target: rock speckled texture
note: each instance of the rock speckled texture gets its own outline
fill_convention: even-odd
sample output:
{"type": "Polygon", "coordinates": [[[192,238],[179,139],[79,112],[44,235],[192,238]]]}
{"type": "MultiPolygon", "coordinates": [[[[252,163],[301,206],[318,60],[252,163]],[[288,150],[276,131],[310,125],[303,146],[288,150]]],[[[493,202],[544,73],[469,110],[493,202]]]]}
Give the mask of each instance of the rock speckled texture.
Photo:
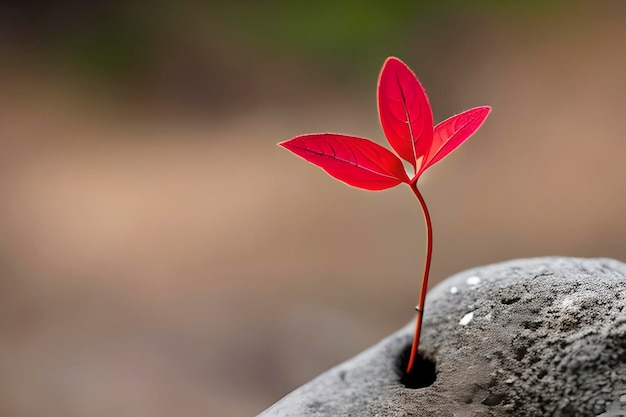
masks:
{"type": "Polygon", "coordinates": [[[295,391],[262,413],[260,417],[316,416],[321,417],[477,416],[574,416],[593,417],[605,412],[608,404],[626,393],[626,264],[611,259],[585,259],[552,257],[511,261],[470,270],[457,274],[440,284],[428,294],[421,348],[436,360],[437,378],[433,385],[418,389],[407,389],[400,381],[402,372],[399,359],[412,340],[412,323],[368,350],[323,374],[295,391]]]}

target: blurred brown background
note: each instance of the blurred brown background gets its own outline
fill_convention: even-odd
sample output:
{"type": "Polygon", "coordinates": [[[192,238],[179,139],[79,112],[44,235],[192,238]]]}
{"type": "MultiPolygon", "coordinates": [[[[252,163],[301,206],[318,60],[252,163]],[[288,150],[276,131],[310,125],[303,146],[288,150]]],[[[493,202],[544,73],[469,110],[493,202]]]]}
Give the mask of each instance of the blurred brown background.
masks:
{"type": "Polygon", "coordinates": [[[477,136],[423,177],[421,185],[431,209],[436,234],[432,284],[462,269],[512,258],[551,255],[626,258],[626,142],[623,125],[626,101],[626,2],[616,1],[452,2],[403,1],[233,2],[84,2],[67,0],[58,2],[1,2],[0,17],[0,416],[251,416],[327,368],[367,347],[412,319],[424,253],[424,228],[418,204],[405,186],[375,194],[348,188],[274,145],[303,132],[337,131],[384,141],[377,119],[375,89],[378,72],[386,56],[397,55],[416,71],[428,92],[438,121],[475,105],[491,105],[495,110],[477,136]]]}

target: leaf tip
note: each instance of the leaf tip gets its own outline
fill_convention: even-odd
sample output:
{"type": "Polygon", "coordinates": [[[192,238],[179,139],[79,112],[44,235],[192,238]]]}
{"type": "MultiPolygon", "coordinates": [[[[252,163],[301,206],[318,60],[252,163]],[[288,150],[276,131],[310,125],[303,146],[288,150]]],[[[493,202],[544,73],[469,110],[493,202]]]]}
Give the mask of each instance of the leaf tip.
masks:
{"type": "Polygon", "coordinates": [[[493,107],[489,106],[480,106],[476,108],[476,114],[478,119],[482,119],[480,123],[484,122],[491,112],[493,107]]]}
{"type": "Polygon", "coordinates": [[[381,73],[388,71],[408,71],[414,75],[413,71],[409,68],[407,64],[400,59],[394,56],[389,56],[384,62],[381,69],[381,73]]]}
{"type": "Polygon", "coordinates": [[[294,152],[292,148],[292,147],[289,146],[288,141],[284,141],[277,143],[277,145],[280,148],[284,149],[293,153],[294,152]]]}
{"type": "Polygon", "coordinates": [[[277,146],[281,147],[288,150],[292,152],[294,152],[294,148],[295,142],[305,135],[300,135],[302,136],[297,136],[287,140],[282,141],[277,143],[277,146]]]}
{"type": "Polygon", "coordinates": [[[383,64],[383,68],[384,67],[390,63],[394,62],[398,62],[401,63],[402,61],[398,58],[394,56],[390,56],[386,58],[383,64]]]}

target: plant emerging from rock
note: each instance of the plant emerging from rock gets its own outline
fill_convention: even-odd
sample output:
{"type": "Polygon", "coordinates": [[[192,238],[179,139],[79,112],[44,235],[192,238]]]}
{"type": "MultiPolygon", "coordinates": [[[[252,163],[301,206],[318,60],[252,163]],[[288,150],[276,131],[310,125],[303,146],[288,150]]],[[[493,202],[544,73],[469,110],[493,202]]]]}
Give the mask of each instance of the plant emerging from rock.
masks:
{"type": "Polygon", "coordinates": [[[425,91],[414,73],[399,59],[391,57],[385,61],[379,77],[377,91],[378,111],[383,131],[395,154],[369,139],[333,133],[307,134],[296,137],[278,144],[309,162],[320,167],[333,177],[351,186],[368,190],[381,190],[390,188],[405,182],[414,193],[422,208],[426,225],[427,245],[424,269],[419,296],[414,337],[406,373],[411,373],[419,344],[433,246],[431,218],[424,199],[417,186],[418,179],[426,170],[445,157],[469,138],[482,124],[491,110],[488,106],[477,107],[451,117],[433,127],[432,110],[425,91]],[[411,173],[407,173],[400,158],[406,160],[412,167],[411,173]]]}

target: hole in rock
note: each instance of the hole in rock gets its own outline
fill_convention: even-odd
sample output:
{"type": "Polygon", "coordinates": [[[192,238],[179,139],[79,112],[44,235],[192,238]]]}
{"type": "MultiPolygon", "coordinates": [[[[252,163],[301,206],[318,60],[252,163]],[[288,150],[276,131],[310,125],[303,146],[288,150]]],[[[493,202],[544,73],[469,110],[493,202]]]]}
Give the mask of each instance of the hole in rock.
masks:
{"type": "Polygon", "coordinates": [[[503,394],[491,394],[485,399],[481,402],[484,405],[490,406],[494,406],[498,405],[504,401],[505,397],[503,394]]]}
{"type": "Polygon", "coordinates": [[[521,298],[516,296],[512,296],[508,297],[505,297],[501,299],[501,303],[506,305],[510,305],[516,303],[521,300],[521,298]]]}
{"type": "Polygon", "coordinates": [[[427,352],[420,350],[418,350],[412,370],[408,375],[406,371],[409,359],[411,346],[409,345],[402,351],[397,364],[400,377],[400,381],[405,387],[413,389],[424,388],[432,385],[436,379],[436,364],[433,357],[427,352]]]}

